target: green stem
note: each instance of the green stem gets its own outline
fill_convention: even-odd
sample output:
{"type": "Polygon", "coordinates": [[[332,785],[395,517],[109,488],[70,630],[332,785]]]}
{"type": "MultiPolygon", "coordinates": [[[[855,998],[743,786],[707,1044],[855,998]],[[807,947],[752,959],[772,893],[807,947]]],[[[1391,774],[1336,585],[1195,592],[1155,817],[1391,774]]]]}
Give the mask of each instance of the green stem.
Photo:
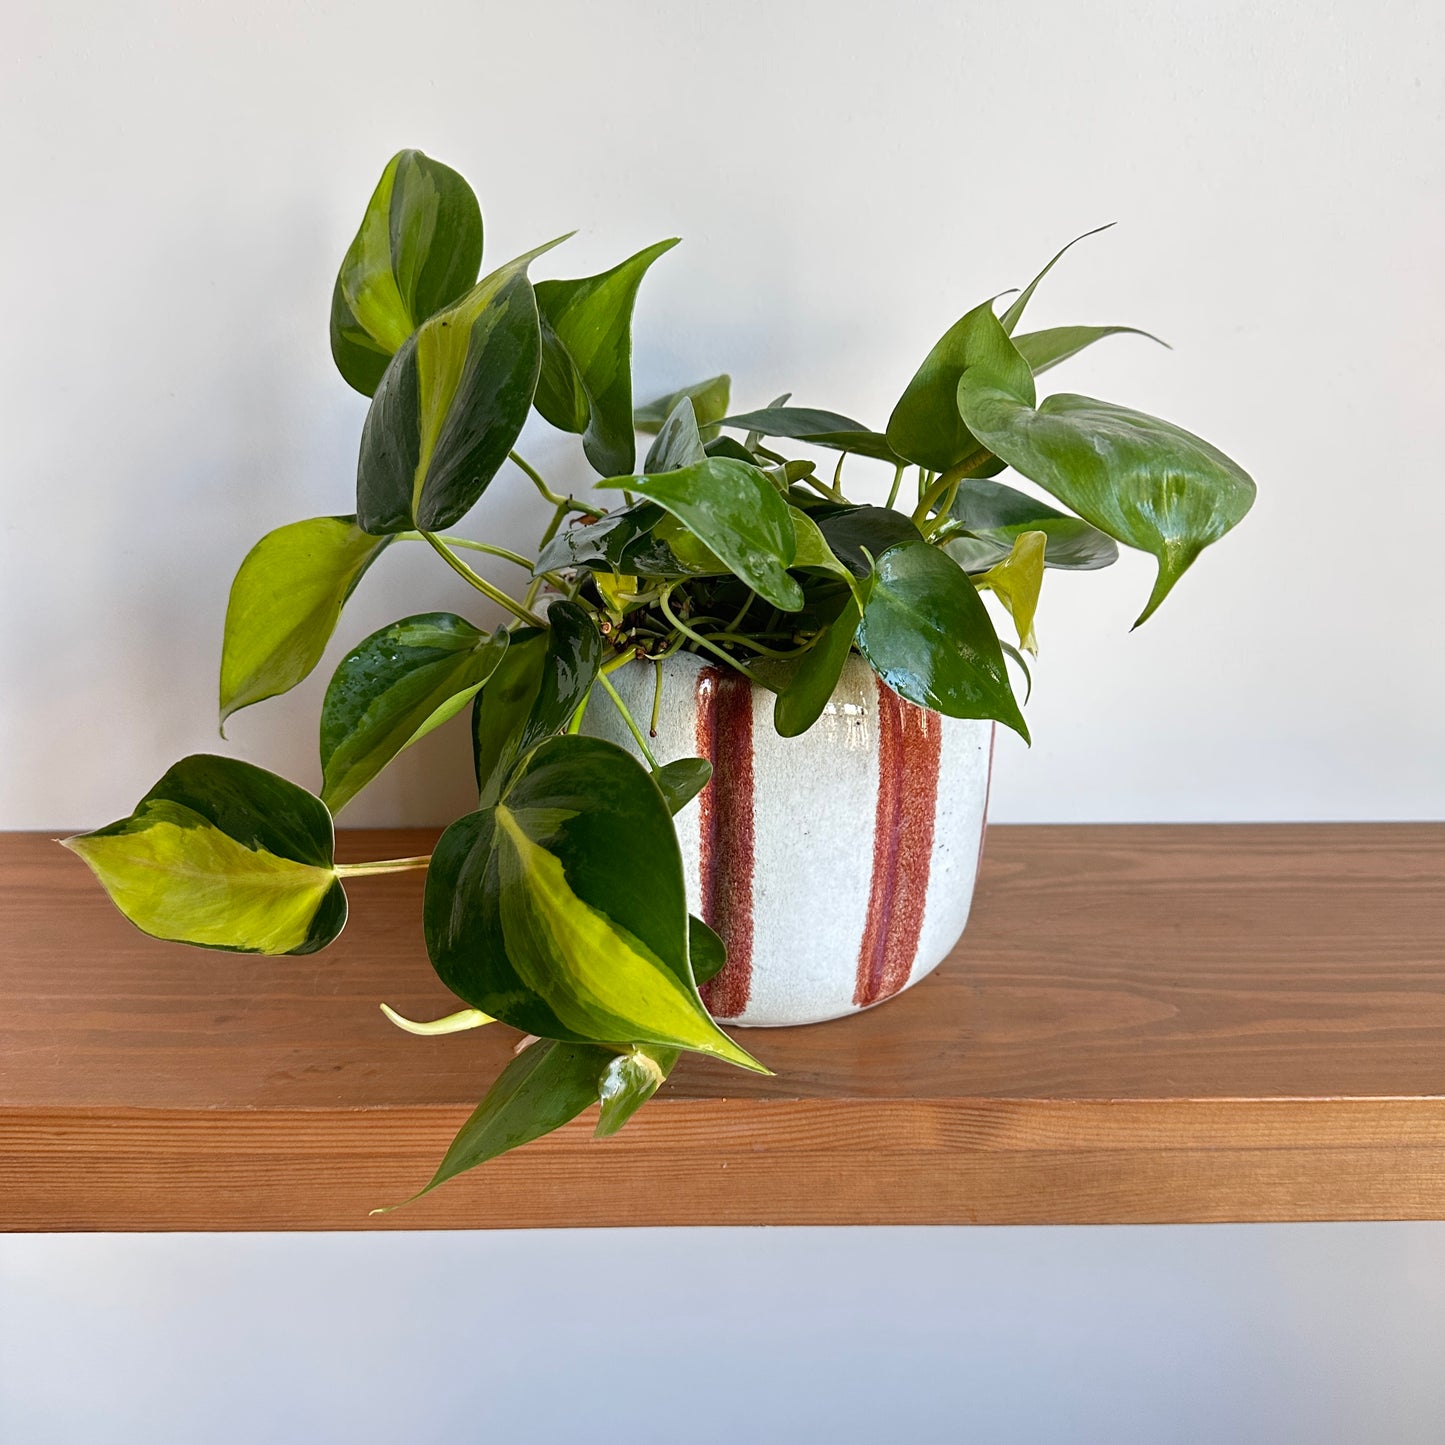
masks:
{"type": "MultiPolygon", "coordinates": [[[[476,551],[501,558],[525,569],[530,573],[535,568],[535,562],[516,552],[506,548],[469,539],[443,534],[434,534],[440,542],[451,548],[459,548],[476,551]]],[[[409,531],[397,534],[396,540],[426,540],[426,535],[418,531],[409,531]]]]}
{"type": "Polygon", "coordinates": [[[513,450],[509,452],[509,459],[525,473],[545,499],[555,506],[562,506],[567,499],[552,491],[538,471],[517,452],[513,450]]]}
{"type": "Polygon", "coordinates": [[[420,534],[455,572],[482,594],[524,622],[540,627],[547,625],[535,613],[483,578],[451,551],[436,534],[424,531],[420,534]]]}
{"type": "Polygon", "coordinates": [[[894,507],[906,468],[906,463],[900,462],[895,469],[895,475],[886,505],[890,509],[894,507]]]}
{"type": "Polygon", "coordinates": [[[344,877],[355,877],[385,874],[419,869],[428,867],[431,861],[431,854],[411,857],[352,864],[334,864],[334,870],[337,875],[344,877]]]}
{"type": "Polygon", "coordinates": [[[653,754],[643,733],[635,721],[617,689],[605,672],[599,672],[598,680],[613,702],[647,762],[653,771],[658,771],[661,765],[653,754]]]}
{"type": "Polygon", "coordinates": [[[711,653],[753,682],[757,681],[746,665],[687,626],[671,609],[669,603],[672,588],[667,588],[658,599],[659,608],[675,630],[688,638],[701,648],[711,653]]]}

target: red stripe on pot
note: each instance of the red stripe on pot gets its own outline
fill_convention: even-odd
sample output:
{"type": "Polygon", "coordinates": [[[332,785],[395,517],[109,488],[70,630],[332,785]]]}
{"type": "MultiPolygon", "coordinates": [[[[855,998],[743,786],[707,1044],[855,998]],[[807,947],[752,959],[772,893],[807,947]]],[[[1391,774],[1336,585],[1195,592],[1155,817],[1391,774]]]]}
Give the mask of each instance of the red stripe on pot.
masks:
{"type": "Polygon", "coordinates": [[[713,1016],[735,1018],[744,1012],[750,997],[754,932],[753,893],[755,854],[753,719],[752,683],[730,668],[706,667],[697,675],[696,742],[698,753],[713,764],[713,778],[700,796],[700,874],[702,919],[723,938],[728,954],[726,966],[700,993],[713,1016]]]}
{"type": "Polygon", "coordinates": [[[854,1004],[861,1007],[886,999],[905,987],[916,958],[924,915],[933,844],[942,737],[941,719],[937,714],[907,703],[878,679],[879,774],[870,893],[857,969],[854,1004]]]}

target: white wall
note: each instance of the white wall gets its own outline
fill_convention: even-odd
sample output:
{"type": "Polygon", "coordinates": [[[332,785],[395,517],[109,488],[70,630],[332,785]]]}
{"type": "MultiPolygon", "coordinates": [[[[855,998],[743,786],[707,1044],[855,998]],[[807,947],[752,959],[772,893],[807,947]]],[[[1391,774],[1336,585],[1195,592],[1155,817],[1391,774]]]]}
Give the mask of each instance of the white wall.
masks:
{"type": "MultiPolygon", "coordinates": [[[[416,145],[463,169],[482,195],[493,258],[580,224],[553,274],[584,274],[668,233],[687,238],[650,277],[638,321],[638,369],[644,391],[728,368],[744,405],[786,390],[877,424],[939,330],[983,296],[1023,282],[1062,240],[1109,219],[1121,224],[1078,249],[1036,299],[1034,320],[1133,322],[1176,345],[1113,340],[1059,374],[1059,384],[1156,411],[1204,433],[1254,470],[1261,502],[1140,633],[1127,634],[1150,573],[1138,557],[1101,576],[1049,578],[1032,720],[1037,746],[1002,749],[994,815],[1001,820],[1412,818],[1444,816],[1440,424],[1445,332],[1445,26],[1434,2],[1060,3],[611,3],[191,4],[10,2],[0,63],[0,133],[8,139],[0,288],[8,344],[0,352],[0,828],[77,828],[121,815],[175,757],[215,746],[215,659],[229,577],[254,537],[285,520],[348,509],[362,402],[333,375],[325,334],[330,282],[379,167],[398,146],[416,145]]],[[[459,1376],[482,1420],[508,1422],[525,1399],[565,1413],[503,1291],[446,1293],[517,1258],[532,1264],[508,1288],[551,1299],[563,1264],[599,1272],[593,1308],[537,1322],[582,1359],[585,1389],[635,1420],[598,1351],[608,1311],[638,1309],[686,1379],[697,1372],[720,1417],[823,1420],[833,1439],[878,1438],[877,1399],[895,1399],[916,1438],[1027,1440],[1423,1441],[1440,1408],[1438,1374],[1412,1345],[1439,1333],[1440,1234],[1427,1228],[1382,1231],[728,1236],[729,1278],[757,1286],[760,1323],[734,1298],[725,1324],[735,1376],[709,1372],[709,1310],[675,1291],[693,1236],[423,1241],[9,1241],[0,1288],[0,1433],[21,1441],[197,1438],[197,1400],[227,1377],[215,1347],[231,1367],[233,1438],[301,1436],[252,1428],[259,1400],[294,1422],[343,1391],[418,1441],[456,1419],[459,1376]],[[868,1404],[851,1364],[869,1300],[905,1323],[868,1404]],[[917,1394],[907,1342],[920,1340],[937,1395],[917,1394]],[[814,1329],[840,1349],[832,1366],[808,1342],[814,1329]],[[486,1334],[440,1332],[474,1312],[486,1334]]],[[[416,749],[346,816],[354,823],[443,821],[465,804],[461,729],[416,749]]],[[[337,648],[405,612],[470,602],[428,556],[394,551],[363,584],[337,648]]],[[[307,687],[234,720],[237,753],[311,782],[322,671],[307,687]]],[[[495,540],[523,537],[529,493],[505,477],[470,525],[495,540]]],[[[560,469],[570,446],[538,430],[528,449],[560,469]]]]}
{"type": "MultiPolygon", "coordinates": [[[[1033,320],[1134,322],[1175,344],[1114,339],[1055,374],[1060,384],[1156,411],[1202,432],[1253,469],[1261,500],[1242,528],[1204,558],[1153,622],[1129,635],[1153,565],[1135,554],[1109,574],[1049,577],[1029,753],[1010,741],[1000,756],[996,819],[1428,818],[1445,812],[1444,678],[1438,633],[1445,579],[1430,539],[1445,532],[1436,420],[1445,386],[1441,259],[1445,233],[1442,25],[1434,3],[894,3],[884,12],[849,4],[437,3],[350,6],[21,3],[0,66],[9,179],[0,281],[10,344],[0,354],[0,472],[5,490],[0,633],[0,826],[75,828],[122,814],[176,756],[214,746],[215,665],[229,577],[255,536],[286,520],[349,509],[363,402],[332,372],[326,330],[331,280],[381,165],[401,145],[417,145],[461,168],[481,193],[494,259],[578,225],[556,272],[582,275],[668,233],[687,238],[648,278],[637,329],[642,390],[729,368],[743,405],[785,390],[879,424],[937,333],[982,296],[1024,282],[1061,241],[1110,219],[1117,228],[1082,245],[1036,298],[1033,320]]],[[[444,821],[465,806],[465,748],[460,727],[394,767],[347,821],[444,821]]],[[[338,651],[394,615],[471,602],[431,556],[398,553],[378,564],[342,625],[338,651]]],[[[231,733],[240,754],[312,782],[322,670],[299,693],[237,717],[231,733]]],[[[469,522],[486,538],[525,537],[532,495],[510,475],[469,522]]],[[[539,424],[530,450],[558,467],[573,445],[539,424]]]]}

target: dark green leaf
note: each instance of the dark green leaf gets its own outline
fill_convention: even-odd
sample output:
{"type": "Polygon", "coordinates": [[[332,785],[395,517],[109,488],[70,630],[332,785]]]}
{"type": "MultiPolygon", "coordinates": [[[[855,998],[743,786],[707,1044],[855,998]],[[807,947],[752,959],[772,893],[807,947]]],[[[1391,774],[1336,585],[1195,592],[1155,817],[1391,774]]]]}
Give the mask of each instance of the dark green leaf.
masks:
{"type": "Polygon", "coordinates": [[[721,436],[705,443],[705,455],[732,459],[751,465],[757,465],[757,460],[752,452],[731,437],[721,436]]]}
{"type": "Polygon", "coordinates": [[[481,281],[457,302],[432,316],[400,347],[379,383],[363,429],[358,470],[358,520],[364,530],[380,536],[412,528],[433,532],[454,524],[473,506],[506,458],[531,408],[540,362],[540,335],[536,301],[526,273],[529,261],[559,242],[553,242],[514,260],[481,281]]]}
{"type": "Polygon", "coordinates": [[[631,363],[631,322],[638,286],[652,262],[679,242],[674,238],[653,245],[601,275],[575,280],[550,280],[536,284],[536,301],[542,319],[543,363],[534,403],[548,421],[565,431],[583,434],[583,449],[592,466],[604,476],[630,471],[635,463],[631,363]]]}
{"type": "Polygon", "coordinates": [[[897,464],[903,461],[889,445],[886,437],[843,415],[815,409],[775,405],[768,408],[724,418],[720,424],[745,429],[756,435],[788,438],[834,450],[849,452],[897,464]]]}
{"type": "Polygon", "coordinates": [[[695,981],[699,985],[707,983],[720,972],[726,963],[726,948],[721,937],[699,918],[690,915],[688,923],[690,960],[695,981]]]}
{"type": "Polygon", "coordinates": [[[1064,513],[1046,503],[994,480],[975,478],[961,482],[949,514],[965,526],[969,535],[955,535],[946,543],[946,551],[968,571],[982,571],[1009,555],[1017,538],[1027,531],[1042,531],[1046,536],[1045,566],[1070,570],[1090,570],[1105,567],[1117,560],[1118,548],[1113,539],[1088,523],[1064,513]]]}
{"type": "Polygon", "coordinates": [[[1014,344],[1033,372],[1037,376],[1078,353],[1095,342],[1111,335],[1126,334],[1138,335],[1154,341],[1167,348],[1167,343],[1147,332],[1128,326],[1066,326],[1037,331],[1014,337],[1014,344]]]}
{"type": "Polygon", "coordinates": [[[665,421],[648,452],[644,464],[644,472],[650,474],[665,473],[701,463],[706,456],[692,402],[689,398],[683,396],[665,421]]]}
{"type": "Polygon", "coordinates": [[[1151,614],[1204,547],[1232,528],[1248,511],[1256,494],[1253,481],[1237,464],[1203,440],[1167,422],[1105,402],[1070,394],[1053,395],[1036,408],[1031,370],[991,314],[977,317],[969,367],[959,387],[959,405],[969,424],[993,451],[1085,519],[1122,543],[1153,554],[1160,565],[1156,583],[1136,626],[1151,614]]]}
{"type": "Polygon", "coordinates": [[[700,463],[667,473],[611,479],[598,484],[603,488],[626,488],[666,508],[708,549],[758,594],[784,611],[796,611],[802,606],[802,592],[786,570],[793,563],[796,545],[795,533],[786,502],[758,468],[729,459],[708,457],[700,463]]]}
{"type": "Polygon", "coordinates": [[[641,503],[608,512],[594,522],[564,529],[548,543],[539,556],[536,571],[540,573],[573,567],[579,567],[623,573],[636,570],[623,564],[627,550],[647,537],[666,514],[662,508],[652,503],[641,503]]]}
{"type": "Polygon", "coordinates": [[[247,554],[232,584],[226,617],[220,677],[220,721],[239,709],[289,690],[306,677],[320,659],[353,587],[391,539],[372,536],[359,529],[353,516],[312,518],[268,532],[247,554]]]}
{"type": "Polygon", "coordinates": [[[774,704],[774,727],[782,737],[797,737],[810,729],[822,713],[837,686],[851,649],[862,614],[859,598],[849,594],[838,617],[824,627],[817,640],[802,657],[795,672],[774,704]]]}
{"type": "Polygon", "coordinates": [[[884,681],[905,699],[949,716],[999,720],[1028,740],[1027,729],[1011,689],[998,637],[973,583],[954,561],[924,541],[917,540],[898,543],[878,556],[874,586],[856,635],[858,647],[884,681]]]}
{"type": "Polygon", "coordinates": [[[477,700],[473,716],[474,755],[481,803],[494,803],[516,767],[537,745],[565,727],[590,690],[601,662],[602,640],[592,617],[575,602],[558,600],[548,608],[548,630],[522,629],[511,634],[511,644],[477,700]]]}
{"type": "Polygon", "coordinates": [[[346,899],[333,865],[333,833],[330,815],[317,798],[279,776],[235,759],[195,754],[174,765],[126,817],[106,827],[65,840],[67,846],[85,860],[122,913],[141,930],[155,937],[218,949],[275,955],[312,953],[332,941],[346,922],[346,899]]]}
{"type": "Polygon", "coordinates": [[[453,613],[420,614],[392,624],[371,635],[343,659],[332,678],[322,705],[320,747],[323,776],[322,800],[335,814],[398,753],[461,710],[490,676],[507,650],[508,633],[487,635],[453,613]]]}
{"type": "Polygon", "coordinates": [[[920,533],[909,516],[890,508],[863,506],[859,507],[841,507],[832,511],[821,509],[811,514],[836,556],[855,577],[863,578],[870,575],[872,567],[869,557],[876,558],[888,548],[900,542],[920,540],[920,533]]]}
{"type": "Polygon", "coordinates": [[[497,804],[456,821],[438,842],[428,874],[423,917],[429,952],[442,982],[475,1008],[542,1037],[604,1043],[622,1040],[705,1052],[753,1070],[762,1067],[717,1028],[701,1004],[689,963],[689,929],[679,848],[666,805],[646,770],[626,751],[601,739],[568,734],[551,739],[529,754],[497,804]]]}
{"type": "Polygon", "coordinates": [[[703,758],[684,757],[670,761],[652,774],[663,796],[670,813],[677,814],[700,793],[710,780],[712,773],[712,764],[703,758]]]}
{"type": "Polygon", "coordinates": [[[705,441],[716,435],[718,422],[726,413],[730,396],[730,376],[723,374],[691,385],[641,406],[634,412],[634,424],[637,430],[650,434],[655,433],[681,400],[686,397],[692,401],[695,414],[705,441]]]}
{"type": "Polygon", "coordinates": [[[331,347],[338,368],[348,383],[368,397],[374,393],[391,357],[423,321],[464,294],[476,281],[483,248],[482,216],[475,196],[462,176],[415,150],[404,150],[390,160],[367,208],[362,224],[344,259],[334,288],[331,315],[331,347]]]}
{"type": "Polygon", "coordinates": [[[616,1051],[597,1045],[538,1039],[521,1051],[500,1074],[482,1102],[458,1132],[431,1181],[414,1198],[418,1198],[460,1174],[562,1127],[599,1100],[603,1077],[617,1056],[616,1051]]]}

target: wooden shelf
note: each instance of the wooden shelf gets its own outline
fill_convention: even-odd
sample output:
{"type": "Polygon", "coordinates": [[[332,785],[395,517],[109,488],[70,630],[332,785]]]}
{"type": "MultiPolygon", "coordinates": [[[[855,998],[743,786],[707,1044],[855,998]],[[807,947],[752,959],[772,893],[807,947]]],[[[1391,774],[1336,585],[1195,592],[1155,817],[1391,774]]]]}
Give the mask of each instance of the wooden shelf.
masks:
{"type": "MultiPolygon", "coordinates": [[[[993,829],[966,939],[932,979],[870,1014],[805,1030],[752,1031],[747,1044],[778,1071],[766,1080],[692,1058],[617,1139],[594,1143],[586,1119],[383,1219],[367,1213],[416,1189],[509,1054],[516,1036],[500,1027],[430,1041],[400,1034],[381,1018],[378,1000],[420,1017],[455,1006],[431,974],[418,933],[419,879],[410,875],[356,881],[351,922],[339,945],[317,956],[269,961],[187,949],[144,939],[112,910],[79,862],[39,835],[0,835],[0,1230],[313,1229],[717,1224],[1121,1222],[1445,1218],[1445,825],[998,828],[993,829]]],[[[424,853],[432,834],[392,831],[344,835],[343,859],[424,853]]]]}

